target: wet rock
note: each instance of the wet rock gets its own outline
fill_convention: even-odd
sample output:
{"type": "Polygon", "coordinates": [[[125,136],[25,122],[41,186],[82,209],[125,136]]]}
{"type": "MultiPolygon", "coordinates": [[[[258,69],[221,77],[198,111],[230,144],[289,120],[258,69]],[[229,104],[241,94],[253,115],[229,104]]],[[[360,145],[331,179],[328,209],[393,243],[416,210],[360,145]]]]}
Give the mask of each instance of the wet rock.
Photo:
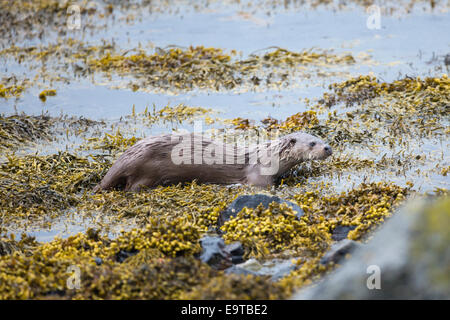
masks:
{"type": "Polygon", "coordinates": [[[239,266],[241,265],[234,265],[224,271],[226,272],[224,273],[228,274],[247,275],[255,275],[255,276],[259,275],[258,273],[248,269],[241,267],[239,266]]]}
{"type": "Polygon", "coordinates": [[[138,253],[138,250],[134,250],[130,251],[120,250],[116,255],[115,257],[117,262],[123,263],[122,262],[129,257],[133,256],[138,253]]]}
{"type": "Polygon", "coordinates": [[[339,263],[340,262],[344,259],[346,255],[350,253],[360,246],[360,244],[354,241],[348,239],[344,239],[334,244],[330,249],[322,258],[320,262],[320,263],[325,265],[331,262],[335,263],[339,263]]]}
{"type": "Polygon", "coordinates": [[[238,264],[244,262],[244,258],[243,257],[245,252],[243,247],[241,243],[239,242],[233,242],[225,247],[224,250],[230,254],[231,256],[231,260],[233,264],[238,264]]]}
{"type": "Polygon", "coordinates": [[[232,265],[231,257],[230,253],[225,250],[225,245],[224,241],[221,237],[213,236],[206,236],[199,240],[203,250],[200,256],[200,260],[206,263],[212,267],[220,270],[225,269],[232,265]]]}
{"type": "Polygon", "coordinates": [[[277,281],[289,273],[296,268],[296,264],[294,263],[293,259],[273,259],[262,263],[257,260],[253,258],[243,263],[235,265],[225,270],[225,273],[230,274],[240,274],[245,275],[250,274],[260,276],[271,276],[272,281],[277,281]]]}
{"type": "Polygon", "coordinates": [[[225,269],[225,273],[229,274],[233,273],[234,274],[249,275],[247,274],[257,275],[261,275],[260,272],[262,266],[257,260],[252,258],[243,263],[235,265],[234,265],[226,270],[225,269]]]}
{"type": "Polygon", "coordinates": [[[342,226],[338,225],[340,226],[336,226],[332,233],[332,239],[336,241],[340,241],[346,239],[348,234],[350,231],[355,229],[357,227],[355,226],[342,226]]]}
{"type": "Polygon", "coordinates": [[[269,196],[262,194],[258,194],[254,195],[244,195],[240,196],[233,201],[226,210],[221,213],[218,220],[218,226],[221,226],[232,217],[236,216],[244,207],[251,208],[257,208],[261,203],[265,209],[268,207],[270,203],[275,202],[280,203],[284,203],[290,206],[295,211],[298,218],[300,218],[304,213],[302,209],[296,204],[286,200],[280,198],[276,196],[269,196]]]}
{"type": "Polygon", "coordinates": [[[301,290],[294,295],[294,299],[450,299],[450,293],[450,197],[432,202],[424,199],[414,201],[401,209],[377,232],[369,243],[355,250],[350,259],[346,261],[343,265],[315,286],[301,290]]]}

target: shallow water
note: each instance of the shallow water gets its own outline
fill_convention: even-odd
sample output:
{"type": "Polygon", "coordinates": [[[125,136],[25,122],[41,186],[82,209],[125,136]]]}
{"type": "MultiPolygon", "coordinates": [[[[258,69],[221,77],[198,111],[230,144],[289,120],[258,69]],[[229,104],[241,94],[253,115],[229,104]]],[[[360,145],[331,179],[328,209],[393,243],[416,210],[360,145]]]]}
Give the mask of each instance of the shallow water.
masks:
{"type": "MultiPolygon", "coordinates": [[[[131,48],[139,45],[163,47],[175,44],[182,47],[201,45],[239,51],[244,57],[268,47],[277,46],[293,51],[299,51],[314,47],[334,50],[338,52],[350,52],[355,56],[362,52],[370,55],[375,65],[356,65],[344,67],[350,75],[373,74],[385,81],[392,81],[404,75],[425,77],[446,72],[443,62],[444,56],[449,52],[450,44],[448,36],[444,31],[450,29],[450,13],[423,14],[419,11],[400,18],[385,15],[381,15],[381,30],[369,30],[366,25],[368,15],[362,8],[355,8],[350,11],[331,12],[327,10],[287,11],[268,16],[258,12],[248,18],[243,17],[236,8],[231,7],[212,9],[206,12],[187,11],[181,15],[161,14],[144,14],[141,21],[135,21],[131,25],[116,22],[110,27],[93,35],[80,34],[74,31],[66,36],[92,43],[105,39],[112,40],[122,48],[131,48]],[[437,59],[429,64],[435,55],[437,59]]],[[[343,79],[329,77],[311,80],[299,79],[294,88],[275,92],[191,92],[177,96],[109,89],[102,85],[94,85],[88,80],[73,81],[69,84],[55,84],[58,95],[43,104],[35,98],[41,89],[33,88],[18,100],[0,101],[0,112],[9,114],[19,110],[35,115],[45,111],[55,115],[63,114],[84,116],[95,120],[102,119],[115,120],[130,112],[134,103],[137,113],[154,104],[159,107],[169,104],[183,103],[213,108],[223,112],[225,117],[244,117],[258,120],[270,115],[284,118],[304,109],[300,99],[319,97],[327,85],[343,79]]],[[[9,60],[0,61],[0,68],[7,68],[9,73],[25,73],[26,69],[9,60]]]]}

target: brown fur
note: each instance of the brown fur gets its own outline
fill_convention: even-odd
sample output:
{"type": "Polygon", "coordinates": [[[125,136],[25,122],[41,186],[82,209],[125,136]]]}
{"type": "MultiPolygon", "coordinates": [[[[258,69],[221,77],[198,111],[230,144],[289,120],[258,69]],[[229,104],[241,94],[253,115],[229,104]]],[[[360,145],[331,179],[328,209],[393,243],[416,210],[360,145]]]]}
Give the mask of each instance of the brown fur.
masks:
{"type": "MultiPolygon", "coordinates": [[[[196,180],[200,183],[235,184],[237,183],[261,186],[272,185],[275,179],[300,162],[315,159],[324,159],[331,155],[331,148],[318,138],[305,133],[296,132],[258,146],[242,148],[207,139],[201,136],[190,134],[178,135],[176,140],[171,134],[149,137],[140,141],[124,152],[112,166],[100,183],[95,187],[94,191],[116,189],[123,189],[127,191],[138,191],[143,186],[152,187],[196,180]],[[193,159],[197,156],[201,156],[204,161],[200,164],[189,163],[175,164],[171,157],[173,149],[183,139],[192,139],[191,152],[193,159]],[[269,167],[274,156],[279,159],[278,170],[271,174],[264,174],[262,169],[269,167]],[[223,163],[213,163],[215,152],[210,152],[211,148],[223,151],[223,163]],[[265,161],[251,162],[255,155],[266,154],[270,155],[265,161]],[[201,150],[194,148],[194,139],[201,139],[201,150]],[[225,163],[227,155],[232,164],[225,163]]],[[[183,155],[184,150],[178,154],[183,155]]]]}

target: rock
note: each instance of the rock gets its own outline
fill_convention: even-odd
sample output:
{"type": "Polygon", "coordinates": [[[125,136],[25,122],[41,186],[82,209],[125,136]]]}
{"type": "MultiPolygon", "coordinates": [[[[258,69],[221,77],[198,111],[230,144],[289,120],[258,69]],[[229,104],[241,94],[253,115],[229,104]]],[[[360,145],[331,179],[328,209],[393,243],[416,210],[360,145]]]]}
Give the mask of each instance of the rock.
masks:
{"type": "Polygon", "coordinates": [[[231,255],[231,259],[233,264],[238,264],[244,262],[244,260],[243,256],[245,252],[243,247],[241,243],[239,242],[234,242],[226,246],[224,250],[230,254],[231,255]]]}
{"type": "Polygon", "coordinates": [[[272,281],[277,281],[289,273],[296,268],[296,264],[293,261],[293,259],[274,259],[260,263],[257,259],[252,258],[243,263],[235,265],[224,271],[228,274],[232,273],[237,274],[241,274],[245,275],[250,274],[260,276],[271,276],[272,281]]]}
{"type": "Polygon", "coordinates": [[[262,266],[256,259],[252,258],[243,263],[235,265],[234,265],[226,270],[225,269],[225,273],[229,274],[231,273],[247,275],[248,274],[256,275],[260,275],[259,271],[261,270],[262,266]]]}
{"type": "Polygon", "coordinates": [[[356,249],[349,260],[334,272],[320,281],[316,286],[303,289],[294,295],[293,299],[450,299],[450,197],[432,202],[424,199],[416,200],[399,210],[373,237],[367,244],[356,249]]]}
{"type": "Polygon", "coordinates": [[[134,250],[130,251],[120,250],[116,255],[115,257],[117,262],[118,262],[122,263],[123,261],[129,257],[130,257],[138,253],[138,250],[134,250]]]}
{"type": "Polygon", "coordinates": [[[212,267],[219,270],[224,269],[232,265],[230,253],[225,250],[225,245],[224,241],[221,237],[215,236],[204,236],[200,241],[203,250],[200,256],[200,260],[206,263],[212,267]]]}
{"type": "Polygon", "coordinates": [[[203,250],[200,256],[200,260],[208,264],[212,267],[220,270],[225,269],[229,267],[233,264],[236,264],[244,262],[243,256],[245,252],[243,247],[241,243],[237,241],[225,246],[224,240],[218,236],[206,236],[199,240],[203,250]]]}
{"type": "Polygon", "coordinates": [[[330,249],[322,258],[320,261],[320,263],[325,265],[331,262],[338,263],[342,261],[345,257],[348,254],[356,249],[360,244],[354,241],[348,239],[344,239],[334,244],[330,249]]]}
{"type": "Polygon", "coordinates": [[[344,226],[338,225],[340,226],[336,226],[332,233],[332,239],[336,241],[340,241],[347,238],[348,233],[356,228],[356,226],[344,226]]]}
{"type": "Polygon", "coordinates": [[[234,265],[224,271],[226,272],[224,273],[228,274],[247,275],[253,275],[257,276],[258,274],[259,273],[240,267],[238,266],[240,265],[234,265]]]}
{"type": "Polygon", "coordinates": [[[236,216],[244,207],[251,208],[257,208],[261,203],[265,209],[268,207],[270,203],[275,202],[280,203],[284,203],[290,206],[296,212],[296,216],[299,218],[304,214],[303,210],[296,204],[286,200],[280,198],[276,196],[269,196],[262,194],[257,194],[253,195],[244,195],[240,196],[233,201],[226,210],[221,213],[218,220],[218,224],[219,228],[227,221],[232,217],[236,216]]]}

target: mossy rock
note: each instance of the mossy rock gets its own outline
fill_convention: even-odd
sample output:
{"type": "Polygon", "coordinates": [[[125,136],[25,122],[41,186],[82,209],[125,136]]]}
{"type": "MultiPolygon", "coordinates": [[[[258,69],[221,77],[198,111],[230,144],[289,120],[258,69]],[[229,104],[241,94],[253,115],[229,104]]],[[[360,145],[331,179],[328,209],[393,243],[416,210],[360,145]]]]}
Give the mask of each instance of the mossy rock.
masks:
{"type": "Polygon", "coordinates": [[[448,250],[450,242],[450,196],[435,200],[425,199],[417,199],[411,202],[394,215],[366,246],[359,248],[343,266],[324,279],[316,286],[302,290],[294,295],[294,299],[450,299],[450,250],[448,250]],[[375,279],[378,273],[379,283],[375,279]]]}

